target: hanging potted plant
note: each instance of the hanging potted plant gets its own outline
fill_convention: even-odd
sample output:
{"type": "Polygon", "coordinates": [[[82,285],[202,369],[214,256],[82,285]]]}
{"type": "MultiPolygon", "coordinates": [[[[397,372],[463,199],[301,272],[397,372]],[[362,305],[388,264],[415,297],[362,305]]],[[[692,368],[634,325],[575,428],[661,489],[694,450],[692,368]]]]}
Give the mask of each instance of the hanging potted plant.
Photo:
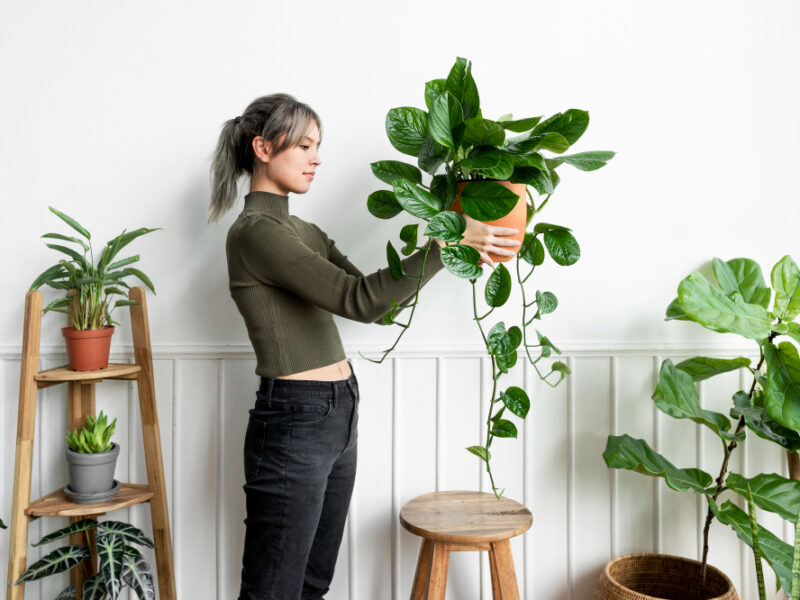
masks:
{"type": "MultiPolygon", "coordinates": [[[[490,447],[495,437],[517,438],[517,426],[505,417],[508,413],[524,420],[530,408],[530,399],[523,389],[512,385],[501,392],[497,381],[513,367],[521,350],[544,382],[554,387],[570,373],[566,364],[557,360],[544,370],[541,361],[561,351],[544,335],[529,330],[533,322],[554,311],[559,303],[553,292],[527,289],[533,271],[545,261],[545,248],[556,264],[569,267],[579,259],[581,249],[568,227],[533,221],[533,216],[547,204],[560,180],[557,169],[565,163],[586,172],[602,168],[615,152],[599,151],[563,155],[582,135],[590,123],[587,111],[571,109],[544,119],[539,116],[514,120],[510,113],[493,120],[482,116],[478,91],[467,59],[458,57],[446,79],[435,79],[425,83],[425,110],[414,107],[392,108],[386,116],[386,131],[390,142],[398,151],[417,158],[417,165],[387,159],[370,164],[374,175],[393,189],[373,192],[367,199],[368,210],[375,216],[386,220],[404,212],[425,222],[423,234],[447,244],[441,248],[441,260],[449,272],[472,283],[473,314],[492,365],[493,386],[486,423],[485,443],[466,448],[483,462],[497,499],[504,493],[495,484],[490,464],[490,447]],[[516,278],[522,292],[521,322],[508,328],[501,320],[486,331],[482,321],[509,299],[513,276],[503,263],[512,257],[489,255],[498,264],[488,278],[483,294],[488,310],[480,315],[477,300],[477,281],[483,274],[478,250],[460,243],[466,226],[465,216],[491,224],[517,228],[520,244],[516,258],[516,278]],[[431,177],[427,183],[423,181],[424,174],[431,177]]],[[[394,349],[411,325],[423,279],[422,272],[408,319],[402,322],[397,318],[401,308],[393,301],[393,309],[382,318],[382,323],[402,328],[393,344],[377,359],[366,359],[381,363],[394,349]]],[[[405,224],[399,232],[404,256],[423,246],[427,254],[431,246],[419,243],[419,223],[405,224]]],[[[390,240],[387,244],[387,261],[394,278],[408,277],[390,240]]]]}
{"type": "Polygon", "coordinates": [[[646,441],[628,436],[609,436],[603,458],[608,466],[662,478],[675,491],[689,491],[705,497],[707,505],[701,562],[661,555],[629,555],[617,558],[607,564],[594,596],[598,600],[688,597],[733,599],[738,597],[729,579],[707,563],[710,525],[715,518],[735,531],[740,539],[753,549],[760,597],[765,598],[761,560],[772,566],[780,585],[791,598],[800,598],[800,588],[793,593],[793,561],[796,581],[800,583],[800,538],[794,548],[756,522],[755,507],[777,514],[797,527],[800,508],[800,482],[770,472],[748,478],[728,470],[732,455],[749,431],[784,448],[793,457],[800,449],[800,359],[796,345],[787,340],[775,343],[778,336],[786,336],[800,343],[800,324],[794,321],[800,313],[800,270],[790,256],[784,256],[771,271],[772,290],[765,282],[759,265],[751,259],[712,260],[716,285],[697,271],[680,282],[677,298],[667,308],[667,319],[691,320],[715,332],[738,334],[757,343],[759,359],[755,366],[745,356],[730,359],[694,357],[674,365],[670,359],[663,361],[653,396],[657,409],[674,418],[690,420],[711,430],[721,441],[720,471],[714,476],[697,468],[679,468],[652,449],[646,441]],[[732,390],[731,421],[726,415],[701,408],[695,384],[701,380],[745,368],[753,375],[750,385],[742,390],[732,390]],[[744,511],[729,499],[721,502],[724,493],[742,496],[749,510],[744,511]]]}
{"type": "Polygon", "coordinates": [[[43,309],[43,313],[54,311],[66,313],[68,326],[61,329],[66,341],[69,368],[78,371],[86,371],[107,368],[111,338],[116,322],[112,318],[112,313],[117,307],[135,304],[121,288],[130,288],[124,279],[133,275],[154,293],[153,284],[145,274],[138,269],[128,266],[139,261],[139,254],[119,260],[114,260],[122,249],[139,236],[159,229],[140,228],[129,232],[125,230],[106,244],[95,263],[90,233],[74,219],[50,206],[50,211],[59,217],[82,237],[77,237],[56,233],[47,233],[41,237],[68,242],[71,247],[49,242],[46,246],[66,255],[69,259],[62,259],[37,277],[29,289],[34,290],[44,285],[66,292],[65,297],[56,299],[43,309]],[[114,300],[114,295],[120,295],[121,299],[114,300]]]}
{"type": "Polygon", "coordinates": [[[120,449],[119,445],[110,441],[116,426],[116,418],[109,424],[106,415],[101,411],[97,417],[88,415],[79,433],[76,428],[66,436],[68,446],[65,451],[68,468],[69,483],[64,489],[65,493],[73,502],[87,504],[107,501],[114,497],[120,488],[120,482],[114,479],[115,466],[120,449]]]}

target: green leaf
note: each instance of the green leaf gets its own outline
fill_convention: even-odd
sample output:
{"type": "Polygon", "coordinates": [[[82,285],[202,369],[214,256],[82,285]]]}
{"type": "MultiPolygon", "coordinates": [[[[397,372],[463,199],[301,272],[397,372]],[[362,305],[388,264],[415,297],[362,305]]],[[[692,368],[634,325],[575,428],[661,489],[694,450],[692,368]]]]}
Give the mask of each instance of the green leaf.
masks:
{"type": "Polygon", "coordinates": [[[734,273],[730,266],[725,262],[716,257],[712,259],[712,266],[714,274],[720,287],[725,294],[729,295],[735,292],[739,292],[738,282],[734,273]]]}
{"type": "Polygon", "coordinates": [[[540,240],[532,233],[526,233],[519,254],[520,257],[532,266],[537,266],[543,263],[545,256],[544,248],[540,240]]]}
{"type": "Polygon", "coordinates": [[[518,433],[515,425],[510,421],[503,419],[499,419],[494,425],[491,431],[491,434],[497,437],[508,438],[517,438],[518,433]]]}
{"type": "Polygon", "coordinates": [[[761,437],[778,444],[787,450],[793,452],[800,451],[800,435],[796,432],[784,427],[770,417],[763,403],[763,392],[758,390],[754,394],[754,402],[751,403],[747,393],[740,390],[734,394],[733,399],[734,406],[730,412],[731,418],[738,419],[744,416],[746,425],[754,432],[761,437]]]}
{"type": "Polygon", "coordinates": [[[682,306],[681,306],[678,298],[675,298],[668,307],[666,311],[666,315],[665,320],[691,320],[686,314],[682,306]]]}
{"type": "Polygon", "coordinates": [[[431,179],[430,192],[439,197],[442,203],[443,210],[449,210],[456,196],[457,182],[452,172],[448,170],[447,174],[436,175],[431,179]]]}
{"type": "Polygon", "coordinates": [[[519,196],[505,186],[493,181],[475,181],[463,187],[461,194],[461,207],[464,213],[473,218],[480,221],[491,221],[496,220],[508,214],[514,207],[519,200],[519,196]]]}
{"type": "Polygon", "coordinates": [[[407,276],[406,275],[402,263],[397,252],[394,248],[390,241],[387,242],[386,251],[388,265],[391,273],[394,279],[401,279],[407,276]]]}
{"type": "Polygon", "coordinates": [[[445,93],[435,98],[431,106],[429,121],[429,128],[430,134],[436,142],[444,146],[454,149],[459,146],[463,137],[463,130],[460,135],[453,133],[456,129],[463,121],[463,112],[459,100],[449,92],[445,93]]]}
{"type": "Polygon", "coordinates": [[[489,178],[499,180],[507,180],[513,173],[515,169],[514,164],[514,157],[511,155],[500,151],[500,158],[498,163],[495,167],[480,169],[481,174],[489,178]]]}
{"type": "Polygon", "coordinates": [[[577,241],[569,231],[552,229],[544,232],[544,243],[550,255],[557,264],[564,266],[568,266],[574,264],[580,257],[580,248],[577,241]]]}
{"type": "Polygon", "coordinates": [[[776,317],[785,321],[793,321],[800,313],[800,269],[790,256],[786,255],[774,266],[771,275],[772,286],[775,290],[776,294],[773,311],[776,317]]]}
{"type": "Polygon", "coordinates": [[[463,58],[458,57],[449,74],[446,83],[446,89],[457,98],[463,107],[463,119],[468,119],[480,115],[479,98],[477,87],[471,73],[471,62],[463,58]]]}
{"type": "Polygon", "coordinates": [[[122,581],[136,593],[139,600],[155,600],[155,590],[152,571],[147,561],[141,556],[136,557],[125,554],[123,557],[123,567],[121,577],[122,581]]]}
{"type": "Polygon", "coordinates": [[[134,255],[136,256],[129,257],[125,259],[118,261],[108,266],[108,270],[110,271],[139,261],[140,257],[139,255],[134,255]]]}
{"type": "Polygon", "coordinates": [[[729,440],[733,439],[732,435],[728,433],[731,427],[729,419],[723,414],[702,409],[699,404],[699,397],[691,376],[684,371],[675,367],[671,360],[667,359],[662,362],[657,384],[653,396],[657,408],[666,414],[678,419],[687,418],[710,429],[723,438],[729,440]]]}
{"type": "Polygon", "coordinates": [[[46,284],[51,285],[52,281],[69,276],[63,265],[58,264],[49,268],[42,273],[34,280],[29,289],[34,290],[38,289],[41,285],[46,284]]]}
{"type": "Polygon", "coordinates": [[[419,156],[423,142],[428,134],[428,113],[416,107],[400,107],[391,109],[387,114],[385,122],[386,132],[390,142],[399,152],[409,155],[419,156]]]}
{"type": "Polygon", "coordinates": [[[551,313],[555,311],[558,305],[557,297],[551,292],[547,291],[543,293],[537,290],[535,296],[538,309],[538,314],[542,315],[551,313]]]}
{"type": "Polygon", "coordinates": [[[399,307],[396,301],[392,298],[392,309],[388,312],[382,316],[381,322],[385,325],[391,325],[394,321],[396,317],[399,307]]]}
{"type": "Polygon", "coordinates": [[[463,239],[463,233],[466,228],[466,221],[462,214],[451,211],[442,211],[431,218],[424,232],[424,235],[447,242],[457,242],[463,239]]]}
{"type": "Polygon", "coordinates": [[[80,545],[70,545],[58,548],[35,562],[26,569],[18,580],[11,585],[40,579],[44,577],[65,571],[79,564],[91,556],[88,546],[80,545]]]}
{"type": "Polygon", "coordinates": [[[401,241],[405,242],[406,246],[401,249],[403,255],[407,256],[413,253],[416,248],[418,237],[418,224],[410,224],[405,226],[401,229],[400,236],[401,241]]]}
{"type": "Polygon", "coordinates": [[[693,468],[679,469],[665,458],[650,448],[644,440],[632,438],[626,434],[621,436],[609,436],[603,458],[609,467],[629,470],[655,477],[663,477],[670,488],[677,491],[685,491],[690,490],[698,494],[705,494],[713,482],[713,478],[702,470],[693,468]]]}
{"type": "Polygon", "coordinates": [[[491,169],[497,166],[500,162],[502,154],[498,148],[487,146],[477,146],[472,149],[467,157],[459,163],[461,167],[473,170],[491,169]]]}
{"type": "Polygon", "coordinates": [[[782,425],[800,433],[800,359],[797,348],[790,342],[782,342],[777,346],[768,342],[763,347],[767,368],[767,384],[764,390],[765,394],[765,405],[770,417],[782,425]]]}
{"type": "Polygon", "coordinates": [[[778,514],[782,518],[791,522],[795,521],[800,505],[800,481],[794,481],[773,473],[769,474],[761,474],[749,479],[735,473],[729,473],[725,483],[731,490],[747,498],[747,485],[749,484],[755,504],[761,509],[778,514]]]}
{"type": "Polygon", "coordinates": [[[769,304],[771,293],[770,288],[766,286],[760,266],[755,261],[745,258],[738,258],[727,261],[728,266],[730,267],[737,281],[739,290],[745,303],[750,303],[760,305],[766,309],[769,304]]]}
{"type": "MultiPolygon", "coordinates": [[[[74,600],[77,590],[77,586],[73,585],[70,585],[65,588],[56,596],[55,600],[74,600]]],[[[83,598],[86,600],[91,600],[84,594],[83,598]]]]}
{"type": "Polygon", "coordinates": [[[522,132],[530,130],[540,122],[542,117],[538,115],[538,117],[527,118],[515,120],[505,119],[498,119],[497,124],[508,130],[516,132],[522,132]]]}
{"type": "Polygon", "coordinates": [[[434,99],[446,91],[446,79],[435,79],[425,83],[425,99],[426,107],[430,109],[434,99]]]}
{"type": "Polygon", "coordinates": [[[391,185],[395,179],[401,178],[418,183],[422,183],[422,178],[421,171],[415,166],[400,161],[390,160],[384,160],[371,163],[371,168],[374,175],[382,181],[391,185]]]}
{"type": "MultiPolygon", "coordinates": [[[[154,287],[149,277],[139,270],[131,267],[128,267],[121,271],[124,276],[134,276],[147,286],[154,294],[155,292],[154,287]]],[[[121,272],[119,270],[113,273],[119,273],[121,272]]],[[[114,274],[109,272],[109,275],[114,274]]]]}
{"type": "Polygon", "coordinates": [[[608,161],[612,159],[616,153],[611,151],[589,151],[570,155],[563,155],[554,160],[554,166],[559,166],[562,162],[568,164],[583,171],[591,171],[596,170],[606,165],[608,161]]]}
{"type": "Polygon", "coordinates": [[[119,595],[122,585],[121,578],[122,562],[125,544],[122,537],[104,531],[97,536],[97,553],[101,563],[101,569],[108,591],[109,596],[114,600],[119,595]]]}
{"type": "Polygon", "coordinates": [[[99,572],[87,578],[84,582],[82,590],[82,594],[83,600],[102,600],[108,592],[103,573],[99,572]]]}
{"type": "Polygon", "coordinates": [[[568,375],[572,373],[568,366],[564,363],[560,361],[555,361],[551,366],[551,370],[554,372],[558,372],[562,375],[561,379],[563,379],[568,375]]]}
{"type": "Polygon", "coordinates": [[[110,534],[116,535],[128,543],[133,543],[153,549],[155,548],[153,541],[140,529],[128,523],[117,521],[110,521],[102,521],[98,523],[98,529],[110,534]]]}
{"type": "Polygon", "coordinates": [[[74,219],[70,217],[64,213],[52,207],[48,207],[51,212],[60,218],[77,232],[84,236],[88,240],[92,239],[90,233],[81,225],[74,219]]]}
{"type": "Polygon", "coordinates": [[[481,276],[482,270],[478,264],[480,260],[480,255],[477,250],[469,246],[459,244],[452,246],[441,247],[440,256],[443,264],[448,271],[459,277],[467,279],[474,279],[481,276]]]}
{"type": "Polygon", "coordinates": [[[503,127],[499,124],[489,119],[477,118],[472,118],[465,121],[465,129],[463,141],[464,146],[502,146],[505,140],[505,132],[503,127]]]}
{"type": "MultiPolygon", "coordinates": [[[[537,338],[541,347],[542,356],[547,357],[551,356],[551,351],[557,354],[561,354],[560,349],[555,346],[548,337],[544,336],[536,329],[537,338]]],[[[570,373],[569,369],[567,369],[566,374],[570,373]]]]}
{"type": "Polygon", "coordinates": [[[521,388],[512,385],[500,394],[503,403],[508,410],[521,419],[525,419],[530,409],[530,401],[525,391],[521,388]]]}
{"type": "Polygon", "coordinates": [[[552,180],[548,172],[534,167],[516,167],[508,180],[512,183],[524,183],[533,187],[541,195],[551,194],[554,190],[552,180]]]}
{"type": "Polygon", "coordinates": [[[501,307],[508,299],[512,288],[511,276],[507,268],[502,263],[498,263],[488,279],[485,288],[485,299],[488,306],[493,307],[501,307]]]}
{"type": "MultiPolygon", "coordinates": [[[[791,579],[792,551],[791,547],[765,528],[759,525],[758,530],[759,543],[762,555],[775,572],[782,587],[790,593],[791,579]]],[[[752,548],[753,542],[749,519],[746,513],[730,501],[724,502],[720,508],[709,497],[709,503],[715,515],[722,524],[731,526],[739,538],[752,548]]]]}
{"type": "Polygon", "coordinates": [[[370,213],[374,216],[383,219],[388,219],[393,217],[402,212],[403,208],[398,202],[393,192],[386,190],[380,190],[370,194],[367,200],[367,206],[370,213]]]}
{"type": "Polygon", "coordinates": [[[407,180],[401,179],[397,179],[393,183],[395,197],[401,206],[408,212],[414,216],[419,218],[426,219],[432,217],[441,211],[441,202],[439,198],[426,190],[407,180]]]}
{"type": "Polygon", "coordinates": [[[83,520],[73,523],[63,528],[49,534],[40,539],[38,542],[32,544],[33,547],[37,547],[62,538],[66,537],[70,535],[88,530],[97,526],[97,521],[94,519],[83,519],[83,520]]]}
{"type": "Polygon", "coordinates": [[[478,457],[485,462],[488,462],[491,458],[491,454],[487,449],[482,446],[471,446],[466,448],[470,452],[478,457]]]}
{"type": "Polygon", "coordinates": [[[762,566],[761,562],[762,554],[759,542],[759,526],[756,519],[755,508],[749,484],[747,485],[747,500],[749,523],[752,536],[752,548],[754,556],[757,581],[757,585],[760,600],[766,600],[766,594],[762,566]]]}
{"type": "Polygon", "coordinates": [[[506,355],[512,353],[519,347],[522,338],[520,329],[515,326],[506,331],[504,322],[500,321],[489,332],[487,336],[487,346],[490,354],[495,355],[506,355]]]}
{"type": "Polygon", "coordinates": [[[421,149],[419,153],[418,162],[420,168],[431,175],[435,174],[437,170],[450,156],[451,150],[435,141],[431,135],[427,135],[424,140],[421,149]]]}
{"type": "Polygon", "coordinates": [[[558,113],[547,119],[539,123],[532,131],[532,135],[538,135],[550,132],[561,134],[566,140],[568,145],[572,145],[582,136],[589,124],[589,115],[586,111],[575,109],[570,109],[563,113],[558,113]]]}
{"type": "Polygon", "coordinates": [[[756,304],[749,304],[742,301],[740,296],[735,295],[735,300],[727,296],[711,284],[702,274],[695,272],[680,282],[678,290],[679,302],[690,318],[707,328],[722,333],[731,332],[756,340],[762,340],[768,336],[771,330],[771,320],[765,308],[756,304]]]}
{"type": "Polygon", "coordinates": [[[518,358],[516,350],[515,351],[505,355],[497,355],[495,358],[498,369],[503,373],[508,373],[511,368],[516,364],[518,358]]]}
{"type": "Polygon", "coordinates": [[[56,244],[46,244],[47,247],[56,250],[65,254],[71,257],[81,268],[85,270],[90,270],[91,266],[88,262],[84,257],[84,256],[73,249],[63,246],[56,244]]]}
{"type": "Polygon", "coordinates": [[[751,360],[743,357],[730,359],[711,358],[698,356],[683,361],[676,365],[677,368],[682,370],[689,374],[694,382],[701,381],[720,374],[736,370],[750,366],[751,360]]]}
{"type": "Polygon", "coordinates": [[[55,239],[72,242],[81,245],[84,251],[88,252],[90,250],[90,246],[80,239],[72,236],[67,236],[62,234],[56,233],[48,233],[41,236],[43,238],[55,239]]]}
{"type": "Polygon", "coordinates": [[[143,227],[130,232],[124,231],[115,238],[109,241],[103,251],[100,262],[100,271],[104,270],[105,266],[109,264],[120,251],[138,237],[156,231],[161,230],[161,228],[147,228],[143,227]]]}

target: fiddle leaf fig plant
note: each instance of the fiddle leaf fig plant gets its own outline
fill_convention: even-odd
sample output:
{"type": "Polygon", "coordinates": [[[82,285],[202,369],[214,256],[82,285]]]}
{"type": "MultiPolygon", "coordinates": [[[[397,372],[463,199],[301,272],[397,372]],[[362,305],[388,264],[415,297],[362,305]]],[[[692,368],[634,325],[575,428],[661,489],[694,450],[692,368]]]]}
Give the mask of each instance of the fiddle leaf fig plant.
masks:
{"type": "MultiPolygon", "coordinates": [[[[472,286],[473,316],[492,364],[493,385],[484,444],[466,448],[484,462],[495,495],[500,498],[503,492],[496,487],[490,465],[490,447],[495,437],[517,437],[517,425],[504,417],[507,412],[524,420],[531,406],[526,392],[519,387],[500,388],[498,380],[514,366],[521,350],[547,385],[555,386],[570,373],[566,364],[556,360],[544,374],[540,368],[541,360],[561,352],[541,331],[528,332],[533,323],[556,309],[559,301],[551,291],[525,290],[534,270],[545,262],[545,249],[556,264],[569,267],[580,258],[580,247],[568,227],[544,223],[532,224],[533,216],[546,205],[561,179],[556,170],[564,164],[587,172],[601,168],[615,155],[609,151],[592,151],[568,155],[564,154],[582,135],[590,123],[588,112],[574,108],[545,118],[538,116],[515,119],[509,113],[492,120],[482,114],[478,89],[472,74],[471,62],[459,56],[446,77],[426,82],[424,89],[425,108],[406,106],[389,109],[385,123],[386,133],[394,149],[416,159],[415,164],[394,160],[381,160],[371,164],[373,174],[392,189],[379,189],[367,197],[367,208],[373,216],[387,220],[402,213],[425,222],[404,224],[399,233],[404,256],[423,249],[422,268],[413,301],[402,307],[393,301],[392,309],[382,318],[382,323],[401,328],[393,344],[377,359],[363,358],[381,363],[395,348],[410,326],[418,303],[431,241],[421,245],[418,234],[444,242],[440,255],[444,267],[456,277],[468,280],[472,286]],[[468,218],[491,222],[506,216],[521,200],[526,203],[525,233],[516,260],[515,275],[522,292],[521,324],[507,327],[503,320],[485,329],[482,321],[508,301],[512,288],[512,273],[500,262],[487,279],[482,296],[489,310],[479,315],[477,281],[483,274],[478,250],[461,243],[468,218]],[[524,199],[501,182],[522,185],[524,199]],[[400,311],[411,308],[406,321],[398,320],[400,311]],[[460,210],[450,210],[458,199],[460,210]]],[[[405,273],[398,253],[390,239],[385,249],[391,275],[397,278],[413,277],[405,273]]]]}
{"type": "Polygon", "coordinates": [[[609,436],[603,457],[608,467],[625,469],[664,479],[668,486],[677,491],[691,491],[705,497],[708,505],[703,534],[701,599],[703,598],[710,526],[714,518],[731,527],[744,542],[753,549],[757,565],[763,559],[772,567],[781,586],[791,598],[800,597],[800,586],[792,585],[794,555],[796,575],[800,574],[800,553],[756,522],[754,510],[746,512],[728,499],[720,503],[721,494],[728,492],[741,496],[747,504],[779,515],[797,526],[800,507],[800,483],[773,473],[762,473],[748,478],[728,470],[731,456],[748,431],[780,446],[790,453],[800,452],[800,359],[797,348],[789,339],[800,343],[800,324],[794,321],[800,313],[800,270],[788,254],[771,271],[771,287],[765,282],[760,266],[752,259],[740,258],[726,261],[716,258],[712,261],[713,281],[698,271],[680,281],[677,298],[667,308],[667,320],[689,320],[715,332],[737,334],[754,341],[759,358],[754,366],[746,356],[729,359],[697,356],[675,364],[669,359],[663,361],[653,396],[656,408],[673,418],[690,420],[711,430],[720,441],[720,468],[716,477],[697,468],[678,468],[651,448],[645,441],[627,436],[609,436]],[[729,415],[701,408],[695,383],[738,369],[746,369],[753,375],[748,389],[733,391],[729,415]]]}
{"type": "MultiPolygon", "coordinates": [[[[60,547],[30,565],[13,585],[36,580],[82,565],[86,575],[81,591],[83,600],[102,600],[106,598],[116,600],[125,586],[131,588],[140,600],[155,600],[155,589],[151,567],[136,545],[154,549],[154,542],[137,528],[127,523],[116,521],[99,522],[93,519],[83,519],[45,536],[32,546],[40,546],[79,533],[85,533],[86,544],[77,544],[60,547]],[[92,565],[100,558],[97,573],[90,573],[86,561],[92,558],[92,565]],[[89,535],[90,530],[96,530],[96,557],[89,535]]],[[[78,597],[76,585],[68,585],[56,598],[63,600],[71,600],[78,597]]]]}
{"type": "Polygon", "coordinates": [[[54,311],[68,314],[69,325],[79,330],[94,330],[117,324],[111,316],[115,308],[136,304],[121,288],[130,289],[125,279],[129,277],[136,277],[155,294],[153,284],[147,275],[130,265],[139,261],[140,256],[136,254],[116,261],[117,254],[135,239],[160,228],[140,228],[130,232],[125,230],[106,244],[95,263],[90,232],[74,219],[53,207],[49,207],[50,211],[72,228],[80,237],[58,233],[47,233],[41,237],[67,242],[70,246],[47,242],[47,247],[66,255],[69,259],[62,259],[39,275],[30,286],[31,291],[38,289],[43,285],[67,292],[65,297],[54,300],[43,309],[43,313],[54,311]],[[123,297],[114,301],[114,295],[123,297]]]}

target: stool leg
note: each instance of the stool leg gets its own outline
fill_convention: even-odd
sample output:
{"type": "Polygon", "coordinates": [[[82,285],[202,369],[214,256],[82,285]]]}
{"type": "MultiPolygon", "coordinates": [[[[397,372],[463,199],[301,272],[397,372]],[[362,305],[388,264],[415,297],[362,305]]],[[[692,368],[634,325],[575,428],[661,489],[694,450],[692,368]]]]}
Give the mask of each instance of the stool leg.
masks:
{"type": "Polygon", "coordinates": [[[444,600],[446,587],[449,563],[449,550],[446,543],[442,542],[434,542],[432,550],[431,569],[428,590],[427,600],[444,600]]]}
{"type": "Polygon", "coordinates": [[[492,578],[493,596],[494,600],[519,600],[519,593],[515,573],[512,554],[511,552],[510,541],[508,539],[497,542],[491,542],[490,559],[490,565],[492,573],[492,578]]]}
{"type": "Polygon", "coordinates": [[[421,544],[420,551],[410,600],[426,600],[427,592],[427,586],[430,575],[431,567],[431,559],[433,542],[423,538],[421,544]]]}

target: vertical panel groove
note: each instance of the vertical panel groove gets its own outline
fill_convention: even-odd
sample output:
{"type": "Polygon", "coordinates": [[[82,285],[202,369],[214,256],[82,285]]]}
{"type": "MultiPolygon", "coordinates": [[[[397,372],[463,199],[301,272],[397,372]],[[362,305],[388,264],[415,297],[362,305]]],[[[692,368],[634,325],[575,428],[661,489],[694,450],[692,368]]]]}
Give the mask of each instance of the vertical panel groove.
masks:
{"type": "MultiPolygon", "coordinates": [[[[657,554],[662,552],[662,515],[663,511],[662,502],[662,490],[661,479],[656,477],[653,481],[654,506],[653,517],[654,539],[654,550],[657,554]]],[[[652,407],[653,415],[653,430],[654,448],[656,452],[661,453],[662,449],[661,439],[662,435],[661,426],[661,414],[654,403],[652,407]]],[[[654,377],[653,390],[657,384],[658,377],[661,360],[661,356],[654,356],[654,377]]]]}
{"type": "Polygon", "coordinates": [[[221,599],[225,597],[224,565],[226,556],[224,540],[224,518],[225,498],[224,492],[225,474],[225,413],[224,409],[225,403],[225,367],[224,359],[218,358],[217,363],[217,434],[216,438],[217,450],[216,454],[217,460],[217,480],[216,511],[215,515],[216,521],[216,582],[217,598],[221,599]]]}
{"type": "Polygon", "coordinates": [[[576,371],[575,361],[574,357],[568,357],[568,366],[573,375],[567,378],[567,421],[568,455],[567,504],[567,600],[575,600],[574,596],[576,584],[576,578],[574,560],[574,503],[575,481],[575,390],[574,379],[579,375],[576,371]]]}
{"type": "MultiPolygon", "coordinates": [[[[523,504],[530,509],[533,499],[532,479],[528,476],[533,466],[533,437],[532,424],[533,418],[529,411],[528,417],[523,422],[523,504]]],[[[533,553],[531,547],[531,532],[530,530],[523,535],[523,598],[532,598],[533,588],[530,574],[533,568],[533,553]]],[[[526,358],[523,362],[523,389],[528,391],[530,385],[530,365],[526,358]]]]}
{"type": "MultiPolygon", "coordinates": [[[[619,494],[619,478],[617,469],[609,469],[611,481],[610,490],[611,495],[610,502],[611,557],[618,556],[619,540],[619,534],[618,530],[619,514],[618,500],[619,494]]],[[[619,435],[619,396],[618,373],[618,364],[616,356],[611,356],[610,360],[611,396],[611,412],[610,419],[611,423],[612,435],[619,435]]]]}
{"type": "Polygon", "coordinates": [[[181,372],[179,359],[172,359],[172,366],[173,370],[172,419],[171,427],[172,431],[171,451],[172,459],[172,506],[170,512],[172,518],[173,558],[177,596],[181,598],[182,567],[181,569],[182,556],[180,543],[181,527],[181,503],[180,488],[178,484],[177,467],[179,463],[180,435],[178,412],[178,400],[181,394],[181,372]]]}
{"type": "Polygon", "coordinates": [[[400,422],[399,415],[400,371],[398,358],[392,358],[392,482],[392,508],[391,512],[392,550],[392,600],[400,600],[400,535],[398,523],[399,508],[399,469],[400,463],[399,448],[400,422]]]}
{"type": "Polygon", "coordinates": [[[437,492],[443,490],[443,475],[444,473],[442,448],[444,435],[444,422],[442,402],[444,385],[443,378],[443,361],[442,357],[436,357],[436,396],[435,400],[436,404],[435,414],[436,422],[435,459],[435,479],[437,492]]]}
{"type": "MultiPolygon", "coordinates": [[[[697,560],[702,560],[703,544],[703,532],[705,515],[704,513],[705,507],[699,494],[696,499],[697,507],[697,524],[696,528],[697,534],[697,543],[698,549],[697,560]]],[[[704,443],[701,427],[696,427],[696,462],[699,468],[703,469],[704,443]]],[[[702,409],[705,405],[705,383],[701,381],[699,384],[699,402],[702,409]]]]}

